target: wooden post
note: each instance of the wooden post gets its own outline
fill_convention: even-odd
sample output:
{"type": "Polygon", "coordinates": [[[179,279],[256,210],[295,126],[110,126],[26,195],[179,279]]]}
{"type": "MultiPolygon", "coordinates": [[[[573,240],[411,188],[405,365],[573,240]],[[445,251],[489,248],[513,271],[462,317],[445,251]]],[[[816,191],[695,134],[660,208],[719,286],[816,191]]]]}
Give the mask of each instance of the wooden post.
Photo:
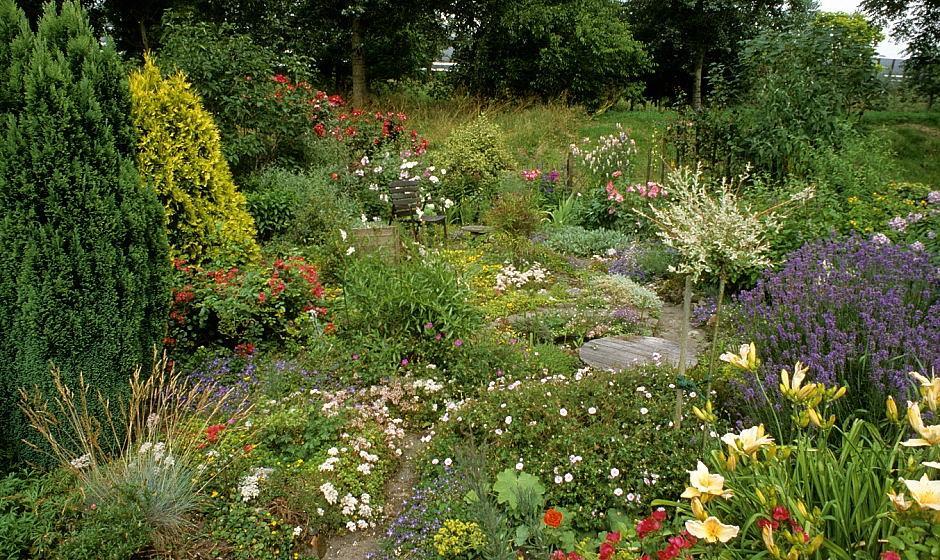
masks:
{"type": "Polygon", "coordinates": [[[567,152],[566,161],[566,181],[565,181],[567,189],[571,192],[573,192],[573,180],[572,171],[573,167],[572,160],[572,154],[569,148],[567,152]]]}
{"type": "Polygon", "coordinates": [[[662,140],[662,145],[660,163],[660,183],[662,183],[666,180],[664,178],[665,172],[665,161],[667,145],[665,134],[662,140]]]}
{"type": "Polygon", "coordinates": [[[683,296],[683,318],[680,327],[680,348],[678,370],[676,380],[676,401],[674,417],[674,428],[677,430],[681,428],[684,395],[683,390],[680,386],[679,381],[686,374],[687,363],[689,352],[689,324],[691,313],[691,307],[692,287],[693,283],[691,275],[687,275],[685,281],[683,296]]]}

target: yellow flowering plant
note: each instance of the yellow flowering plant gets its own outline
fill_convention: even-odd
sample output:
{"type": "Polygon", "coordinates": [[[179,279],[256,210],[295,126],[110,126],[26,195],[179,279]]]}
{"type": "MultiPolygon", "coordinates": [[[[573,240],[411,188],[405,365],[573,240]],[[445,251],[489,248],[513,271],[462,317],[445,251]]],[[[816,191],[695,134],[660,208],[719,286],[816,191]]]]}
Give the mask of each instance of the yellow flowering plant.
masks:
{"type": "MultiPolygon", "coordinates": [[[[885,552],[914,551],[912,558],[936,558],[933,547],[940,546],[940,537],[933,528],[940,516],[940,426],[927,424],[934,417],[921,412],[935,397],[936,378],[912,373],[923,398],[900,413],[893,399],[886,401],[886,422],[881,424],[854,418],[841,425],[828,408],[847,393],[849,387],[827,386],[807,377],[806,367],[799,363],[781,373],[780,392],[792,410],[793,436],[781,441],[768,433],[763,424],[724,434],[690,474],[682,502],[656,502],[665,505],[673,505],[689,516],[688,529],[693,535],[722,548],[724,557],[744,559],[760,555],[783,560],[807,558],[878,558],[885,552]]],[[[759,363],[755,346],[748,344],[721,357],[733,367],[753,372],[759,363]]],[[[698,419],[714,429],[717,419],[710,403],[693,411],[698,419]]]]}

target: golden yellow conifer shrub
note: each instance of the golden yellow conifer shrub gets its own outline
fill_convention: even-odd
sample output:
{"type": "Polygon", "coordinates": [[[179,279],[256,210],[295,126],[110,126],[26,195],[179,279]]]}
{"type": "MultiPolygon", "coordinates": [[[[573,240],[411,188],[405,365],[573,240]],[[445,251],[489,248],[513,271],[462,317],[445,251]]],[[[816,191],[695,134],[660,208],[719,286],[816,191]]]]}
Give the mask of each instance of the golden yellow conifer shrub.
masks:
{"type": "Polygon", "coordinates": [[[211,115],[204,109],[200,97],[191,87],[182,73],[164,77],[152,58],[147,55],[143,68],[133,72],[130,78],[134,122],[138,133],[138,169],[143,180],[151,184],[160,197],[165,209],[171,256],[195,264],[210,262],[232,264],[255,259],[260,253],[253,219],[247,210],[245,197],[237,189],[222,153],[219,131],[211,115]]]}

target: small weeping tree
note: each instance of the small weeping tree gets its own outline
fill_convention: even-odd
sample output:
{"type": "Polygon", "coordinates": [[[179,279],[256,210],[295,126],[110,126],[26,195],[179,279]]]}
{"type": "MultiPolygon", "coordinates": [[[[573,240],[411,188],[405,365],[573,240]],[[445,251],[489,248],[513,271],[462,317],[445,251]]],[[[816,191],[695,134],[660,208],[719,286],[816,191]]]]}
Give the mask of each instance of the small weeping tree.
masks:
{"type": "MultiPolygon", "coordinates": [[[[681,379],[685,375],[689,350],[688,337],[693,286],[707,275],[719,278],[719,289],[710,363],[714,363],[719,324],[726,285],[753,271],[767,267],[771,264],[766,233],[779,229],[781,210],[786,206],[813,197],[813,188],[807,188],[766,209],[756,210],[740,197],[740,189],[749,176],[744,175],[731,179],[723,178],[720,182],[711,184],[705,180],[700,165],[695,168],[681,167],[670,171],[666,179],[672,204],[657,208],[651,205],[648,213],[639,209],[635,211],[656,225],[658,235],[666,245],[676,249],[681,261],[670,270],[684,277],[683,304],[683,318],[680,327],[680,353],[677,377],[681,379]]],[[[683,403],[683,389],[676,382],[675,428],[681,427],[683,403]]]]}

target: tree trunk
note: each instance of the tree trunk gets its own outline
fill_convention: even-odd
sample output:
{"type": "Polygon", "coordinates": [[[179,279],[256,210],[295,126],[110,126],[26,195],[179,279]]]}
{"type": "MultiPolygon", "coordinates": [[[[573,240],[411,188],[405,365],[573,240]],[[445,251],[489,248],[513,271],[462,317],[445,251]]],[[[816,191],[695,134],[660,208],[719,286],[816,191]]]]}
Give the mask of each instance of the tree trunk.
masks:
{"type": "Polygon", "coordinates": [[[726,284],[726,278],[724,274],[720,274],[719,289],[715,315],[715,322],[713,330],[712,343],[709,362],[709,382],[714,376],[715,359],[716,357],[721,314],[724,295],[726,284]]]}
{"type": "Polygon", "coordinates": [[[705,49],[700,46],[695,56],[694,67],[692,103],[694,111],[700,111],[702,108],[702,80],[705,49]]]}
{"type": "Polygon", "coordinates": [[[686,370],[689,351],[689,323],[691,315],[691,309],[692,287],[693,283],[691,275],[687,275],[685,281],[683,296],[683,318],[680,325],[679,340],[680,349],[678,369],[676,381],[676,401],[674,417],[674,428],[677,430],[681,428],[684,394],[679,382],[684,377],[686,370]]]}
{"type": "Polygon", "coordinates": [[[142,18],[139,21],[139,26],[141,37],[142,46],[144,52],[149,52],[150,48],[146,27],[142,18]]]}
{"type": "Polygon", "coordinates": [[[365,105],[366,99],[366,72],[364,52],[362,41],[361,21],[359,16],[355,16],[352,22],[351,39],[352,54],[351,52],[352,90],[352,103],[354,107],[361,108],[365,105]]]}

